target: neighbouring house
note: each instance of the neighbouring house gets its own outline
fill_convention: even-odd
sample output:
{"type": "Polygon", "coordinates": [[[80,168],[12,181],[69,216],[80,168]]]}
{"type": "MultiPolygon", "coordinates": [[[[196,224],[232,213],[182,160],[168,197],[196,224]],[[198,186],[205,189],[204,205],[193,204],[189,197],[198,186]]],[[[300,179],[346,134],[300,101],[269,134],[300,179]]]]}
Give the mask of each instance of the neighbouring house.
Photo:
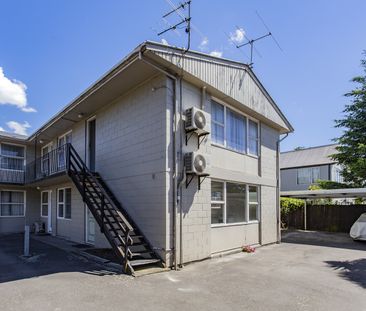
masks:
{"type": "Polygon", "coordinates": [[[330,155],[337,153],[336,144],[332,144],[330,145],[320,146],[295,150],[281,153],[280,157],[281,179],[281,191],[285,191],[308,190],[309,186],[313,184],[318,180],[326,180],[338,182],[344,182],[341,174],[342,170],[341,166],[335,161],[331,159],[330,155]]]}
{"type": "Polygon", "coordinates": [[[125,59],[27,138],[0,133],[0,193],[1,199],[0,232],[21,232],[25,224],[44,223],[47,233],[81,243],[89,243],[99,247],[110,245],[123,262],[126,271],[133,272],[136,266],[154,263],[172,266],[203,259],[221,253],[238,249],[244,245],[264,245],[279,241],[279,135],[293,131],[292,127],[251,69],[246,64],[146,41],[132,51],[125,59]]]}

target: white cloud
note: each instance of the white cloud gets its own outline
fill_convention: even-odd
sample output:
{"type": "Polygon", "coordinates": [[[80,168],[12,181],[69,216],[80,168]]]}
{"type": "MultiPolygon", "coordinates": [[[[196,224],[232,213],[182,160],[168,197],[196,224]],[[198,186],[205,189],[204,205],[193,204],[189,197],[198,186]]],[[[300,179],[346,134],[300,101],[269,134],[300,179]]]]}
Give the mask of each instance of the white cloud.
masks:
{"type": "Polygon", "coordinates": [[[0,127],[0,131],[5,131],[4,128],[0,127]]]}
{"type": "Polygon", "coordinates": [[[162,38],[161,41],[163,45],[169,45],[168,41],[166,39],[162,38]]]}
{"type": "Polygon", "coordinates": [[[208,38],[206,37],[204,37],[198,47],[201,51],[206,49],[209,42],[208,38]]]}
{"type": "Polygon", "coordinates": [[[239,28],[234,31],[236,32],[230,33],[229,38],[230,36],[230,41],[236,44],[240,44],[244,41],[245,37],[245,32],[243,28],[239,28]]]}
{"type": "Polygon", "coordinates": [[[216,57],[222,57],[223,56],[223,52],[221,51],[213,50],[215,51],[210,52],[210,55],[216,57]]]}
{"type": "Polygon", "coordinates": [[[25,135],[27,135],[27,129],[31,127],[29,123],[26,121],[22,123],[21,123],[14,121],[10,121],[6,123],[9,128],[16,134],[25,135]]]}
{"type": "Polygon", "coordinates": [[[37,112],[34,108],[28,106],[27,103],[26,89],[27,89],[26,85],[20,81],[15,80],[11,80],[4,75],[3,69],[4,68],[0,67],[0,105],[3,104],[13,105],[25,112],[37,112]]]}

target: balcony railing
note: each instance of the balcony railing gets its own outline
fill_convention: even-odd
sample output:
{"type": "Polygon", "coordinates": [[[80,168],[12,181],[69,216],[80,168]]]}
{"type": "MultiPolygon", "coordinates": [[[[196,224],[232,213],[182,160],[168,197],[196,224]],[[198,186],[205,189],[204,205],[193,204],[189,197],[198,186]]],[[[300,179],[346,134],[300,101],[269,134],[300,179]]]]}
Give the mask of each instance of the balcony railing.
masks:
{"type": "Polygon", "coordinates": [[[30,163],[26,166],[25,183],[30,183],[41,180],[48,177],[54,176],[58,174],[66,172],[68,159],[69,148],[69,144],[64,144],[66,145],[61,146],[38,158],[34,161],[30,163]]]}

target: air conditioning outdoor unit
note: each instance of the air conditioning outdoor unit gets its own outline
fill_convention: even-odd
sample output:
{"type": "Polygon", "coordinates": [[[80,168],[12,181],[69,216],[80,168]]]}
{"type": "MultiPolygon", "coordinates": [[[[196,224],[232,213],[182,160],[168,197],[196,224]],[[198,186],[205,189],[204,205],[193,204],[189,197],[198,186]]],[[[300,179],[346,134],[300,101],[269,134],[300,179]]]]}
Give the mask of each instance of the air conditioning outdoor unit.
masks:
{"type": "Polygon", "coordinates": [[[202,110],[199,109],[195,107],[193,107],[186,110],[186,118],[185,127],[186,131],[193,131],[197,133],[198,134],[206,134],[210,133],[210,115],[202,110]]]}
{"type": "Polygon", "coordinates": [[[184,160],[186,172],[188,174],[194,174],[199,176],[202,175],[209,175],[209,159],[207,155],[204,155],[200,153],[194,152],[189,152],[191,153],[186,153],[185,156],[184,160]]]}

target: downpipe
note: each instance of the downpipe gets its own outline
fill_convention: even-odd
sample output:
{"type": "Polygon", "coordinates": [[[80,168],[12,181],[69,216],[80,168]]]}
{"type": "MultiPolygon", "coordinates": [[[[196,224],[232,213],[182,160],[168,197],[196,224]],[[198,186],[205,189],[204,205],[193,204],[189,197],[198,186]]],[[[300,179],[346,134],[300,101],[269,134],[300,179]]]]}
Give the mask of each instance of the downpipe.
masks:
{"type": "Polygon", "coordinates": [[[177,151],[177,130],[178,126],[177,121],[177,112],[178,108],[177,97],[177,77],[173,75],[146,59],[143,55],[143,51],[140,50],[138,58],[145,63],[161,72],[165,75],[172,80],[173,84],[173,149],[172,153],[173,161],[173,214],[172,218],[173,244],[172,248],[173,252],[174,269],[178,271],[177,248],[177,224],[178,194],[177,196],[178,189],[177,174],[178,170],[177,151]]]}
{"type": "Polygon", "coordinates": [[[287,133],[286,132],[285,136],[277,140],[276,145],[276,150],[277,154],[276,159],[276,206],[276,211],[277,231],[277,243],[279,244],[281,241],[281,223],[280,202],[280,144],[283,140],[287,138],[289,134],[287,133]]]}

